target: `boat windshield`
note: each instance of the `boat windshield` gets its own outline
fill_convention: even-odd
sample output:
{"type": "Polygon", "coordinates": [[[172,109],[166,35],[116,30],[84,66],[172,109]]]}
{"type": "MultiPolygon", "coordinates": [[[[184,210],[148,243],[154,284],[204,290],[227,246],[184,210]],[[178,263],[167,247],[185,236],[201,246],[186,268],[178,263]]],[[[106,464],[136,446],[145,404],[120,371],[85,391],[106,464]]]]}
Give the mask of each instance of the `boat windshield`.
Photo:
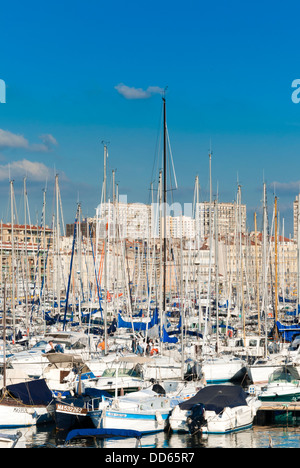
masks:
{"type": "Polygon", "coordinates": [[[117,373],[117,369],[115,368],[111,368],[107,369],[103,372],[102,377],[117,377],[115,376],[122,377],[130,376],[135,377],[140,377],[141,375],[136,368],[127,368],[121,367],[119,368],[118,369],[118,374],[117,373]]]}
{"type": "Polygon", "coordinates": [[[32,346],[31,350],[44,349],[47,345],[47,341],[43,340],[40,341],[33,346],[32,346]]]}
{"type": "Polygon", "coordinates": [[[270,376],[269,383],[279,381],[291,382],[295,381],[299,381],[299,375],[296,369],[294,368],[280,368],[273,372],[274,373],[270,376]]]}

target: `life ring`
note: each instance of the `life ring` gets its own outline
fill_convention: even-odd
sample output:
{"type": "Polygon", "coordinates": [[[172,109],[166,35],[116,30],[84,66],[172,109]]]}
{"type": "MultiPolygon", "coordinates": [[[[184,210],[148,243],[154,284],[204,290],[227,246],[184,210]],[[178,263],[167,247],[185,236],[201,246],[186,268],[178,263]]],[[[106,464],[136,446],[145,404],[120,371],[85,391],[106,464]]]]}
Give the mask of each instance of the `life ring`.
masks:
{"type": "Polygon", "coordinates": [[[159,352],[157,348],[153,348],[150,353],[151,357],[152,356],[156,354],[158,354],[158,352],[159,352]]]}

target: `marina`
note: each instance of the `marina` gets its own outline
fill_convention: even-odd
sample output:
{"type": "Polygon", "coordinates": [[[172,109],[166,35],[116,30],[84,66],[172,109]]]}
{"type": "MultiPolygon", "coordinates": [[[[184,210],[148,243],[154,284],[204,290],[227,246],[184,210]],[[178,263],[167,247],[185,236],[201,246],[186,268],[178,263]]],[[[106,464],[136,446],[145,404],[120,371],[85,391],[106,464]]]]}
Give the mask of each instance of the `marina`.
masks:
{"type": "Polygon", "coordinates": [[[53,1],[45,6],[34,0],[28,5],[16,0],[2,5],[3,24],[0,29],[1,56],[0,85],[0,448],[99,449],[100,460],[109,463],[202,463],[200,448],[300,448],[300,191],[299,126],[300,80],[295,75],[299,46],[297,16],[299,5],[278,7],[252,3],[250,7],[240,2],[177,2],[153,0],[143,9],[139,2],[53,1]]]}
{"type": "MultiPolygon", "coordinates": [[[[294,274],[278,268],[278,252],[284,254],[285,242],[278,234],[277,200],[275,196],[273,232],[269,234],[265,183],[263,187],[263,233],[254,232],[255,243],[248,243],[242,219],[241,187],[238,186],[236,203],[232,205],[234,215],[227,240],[223,240],[220,221],[222,205],[211,197],[207,209],[209,228],[205,234],[202,228],[194,235],[178,235],[170,230],[172,218],[167,216],[168,134],[166,116],[166,97],[162,97],[163,117],[163,169],[159,172],[157,209],[150,221],[157,221],[156,229],[145,224],[146,231],[130,238],[122,220],[113,171],[112,204],[107,189],[107,144],[103,145],[104,155],[102,199],[94,221],[85,225],[79,203],[69,239],[61,233],[63,216],[58,175],[55,179],[54,209],[51,229],[45,225],[46,200],[44,191],[42,223],[34,229],[29,225],[14,225],[14,183],[10,181],[11,224],[1,225],[1,256],[8,268],[2,268],[2,358],[0,417],[0,429],[8,431],[4,445],[33,447],[35,443],[27,438],[30,428],[54,427],[55,439],[50,444],[58,447],[85,446],[86,439],[102,441],[100,446],[131,447],[135,439],[135,447],[159,445],[172,448],[175,439],[187,444],[193,436],[193,447],[205,446],[210,441],[219,446],[218,438],[246,432],[250,441],[257,428],[271,427],[278,422],[297,423],[300,406],[298,299],[292,295],[284,297],[284,292],[298,287],[300,243],[290,241],[298,261],[294,274]],[[35,233],[35,247],[28,242],[28,232],[35,233]],[[11,237],[4,247],[4,231],[11,237]],[[176,439],[175,434],[185,434],[186,439],[176,439]],[[221,259],[230,244],[231,252],[221,259]],[[229,241],[231,234],[235,237],[232,246],[229,241]],[[64,244],[70,251],[66,258],[64,244]]],[[[126,220],[126,228],[132,229],[137,217],[126,220]]],[[[24,178],[25,215],[28,207],[26,183],[24,178]]],[[[200,222],[196,214],[200,206],[195,204],[195,222],[200,222]]],[[[211,177],[211,153],[209,153],[210,181],[211,177]]],[[[46,439],[53,432],[45,430],[46,439]]]]}

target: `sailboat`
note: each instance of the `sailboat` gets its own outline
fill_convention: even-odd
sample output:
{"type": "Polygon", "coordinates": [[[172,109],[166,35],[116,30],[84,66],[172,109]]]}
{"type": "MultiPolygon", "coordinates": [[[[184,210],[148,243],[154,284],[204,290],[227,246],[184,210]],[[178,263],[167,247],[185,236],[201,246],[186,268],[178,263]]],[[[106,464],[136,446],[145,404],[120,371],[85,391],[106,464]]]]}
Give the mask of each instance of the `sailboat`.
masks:
{"type": "Polygon", "coordinates": [[[3,335],[3,380],[2,397],[0,403],[0,428],[26,427],[51,421],[53,411],[52,404],[53,400],[52,393],[47,386],[44,379],[36,380],[10,385],[6,385],[6,358],[5,354],[6,332],[6,278],[4,284],[4,288],[3,335]]]}
{"type": "Polygon", "coordinates": [[[170,399],[163,395],[157,393],[151,389],[144,389],[140,391],[131,393],[116,399],[110,399],[104,398],[98,410],[90,411],[88,414],[96,428],[107,428],[133,430],[138,427],[140,432],[144,434],[148,433],[164,431],[167,426],[168,418],[171,412],[171,404],[170,399]]]}

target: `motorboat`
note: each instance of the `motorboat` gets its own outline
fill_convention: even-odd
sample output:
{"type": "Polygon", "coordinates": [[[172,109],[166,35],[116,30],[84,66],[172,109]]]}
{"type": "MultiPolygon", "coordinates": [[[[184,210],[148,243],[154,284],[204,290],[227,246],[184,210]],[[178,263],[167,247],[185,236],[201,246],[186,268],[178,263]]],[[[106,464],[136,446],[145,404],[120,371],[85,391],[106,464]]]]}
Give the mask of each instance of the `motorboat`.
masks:
{"type": "Polygon", "coordinates": [[[85,380],[82,381],[82,387],[83,391],[90,388],[94,388],[100,390],[104,390],[114,395],[136,391],[144,386],[144,382],[143,365],[151,360],[150,358],[142,356],[132,355],[126,356],[116,356],[115,359],[107,363],[106,368],[100,377],[96,377],[85,380]]]}
{"type": "Polygon", "coordinates": [[[295,367],[291,366],[283,366],[273,372],[269,379],[269,383],[265,386],[259,391],[257,393],[258,398],[262,401],[278,401],[285,402],[300,401],[300,378],[298,373],[295,367]]]}
{"type": "Polygon", "coordinates": [[[244,391],[242,387],[233,385],[209,385],[204,387],[193,397],[181,403],[174,408],[169,418],[170,429],[175,432],[185,432],[193,434],[200,431],[203,434],[225,434],[246,429],[251,427],[257,411],[261,404],[257,397],[249,395],[244,391]]]}
{"type": "Polygon", "coordinates": [[[138,427],[140,432],[144,434],[148,433],[164,431],[167,426],[167,421],[172,409],[170,399],[161,393],[157,393],[151,389],[144,389],[140,391],[131,393],[119,398],[104,398],[99,409],[90,411],[89,415],[93,422],[95,428],[108,428],[132,430],[138,427]]]}
{"type": "Polygon", "coordinates": [[[247,366],[245,362],[241,359],[237,357],[233,356],[220,355],[218,356],[209,356],[204,359],[201,365],[201,369],[207,383],[208,384],[215,384],[229,382],[241,382],[246,375],[247,371],[247,366]]]}

